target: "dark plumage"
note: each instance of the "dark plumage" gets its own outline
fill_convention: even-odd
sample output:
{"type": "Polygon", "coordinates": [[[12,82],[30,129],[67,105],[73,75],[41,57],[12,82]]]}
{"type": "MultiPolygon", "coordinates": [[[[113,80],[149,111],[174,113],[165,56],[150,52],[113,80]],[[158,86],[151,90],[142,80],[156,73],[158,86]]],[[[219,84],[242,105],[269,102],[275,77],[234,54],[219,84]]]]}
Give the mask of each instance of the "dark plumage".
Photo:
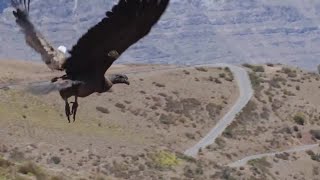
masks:
{"type": "Polygon", "coordinates": [[[69,51],[70,56],[65,58],[64,54],[52,47],[39,32],[35,29],[28,16],[30,0],[11,0],[13,6],[16,10],[13,13],[16,18],[16,22],[20,26],[26,37],[27,44],[41,54],[43,61],[47,64],[49,68],[56,70],[66,70],[66,75],[52,79],[52,82],[60,85],[51,86],[59,90],[61,97],[65,100],[66,104],[65,111],[70,123],[69,115],[73,115],[74,121],[78,105],[76,97],[85,97],[95,92],[103,93],[109,90],[113,84],[122,83],[130,85],[127,76],[122,74],[118,74],[105,77],[105,73],[115,60],[128,48],[149,33],[153,25],[158,21],[168,5],[169,0],[120,0],[117,5],[113,6],[112,10],[107,12],[105,17],[78,40],[77,44],[69,51]],[[72,110],[70,111],[68,100],[70,96],[75,96],[75,102],[73,102],[72,110]]]}

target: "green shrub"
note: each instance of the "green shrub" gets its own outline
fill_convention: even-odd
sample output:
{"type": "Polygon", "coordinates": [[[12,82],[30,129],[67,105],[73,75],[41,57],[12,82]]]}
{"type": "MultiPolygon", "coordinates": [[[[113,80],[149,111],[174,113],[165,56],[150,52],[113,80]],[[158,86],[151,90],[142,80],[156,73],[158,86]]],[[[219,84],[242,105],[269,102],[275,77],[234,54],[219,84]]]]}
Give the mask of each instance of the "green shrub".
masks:
{"type": "Polygon", "coordinates": [[[10,162],[4,159],[0,156],[0,168],[3,167],[1,168],[6,168],[12,165],[10,162]]]}
{"type": "Polygon", "coordinates": [[[202,72],[208,72],[208,70],[206,68],[202,67],[196,67],[195,69],[202,72]]]}
{"type": "Polygon", "coordinates": [[[265,72],[265,70],[263,66],[255,65],[251,65],[246,63],[244,64],[243,65],[243,66],[248,68],[252,70],[254,72],[265,72]]]}
{"type": "Polygon", "coordinates": [[[305,119],[304,114],[300,113],[297,113],[293,118],[293,119],[295,122],[296,123],[299,125],[304,125],[305,123],[305,119]]]}
{"type": "Polygon", "coordinates": [[[219,76],[221,78],[225,78],[226,76],[226,74],[224,73],[220,73],[219,76]]]}
{"type": "Polygon", "coordinates": [[[249,73],[249,78],[250,76],[251,83],[254,89],[256,89],[260,87],[262,82],[264,81],[258,76],[254,73],[249,73]]]}
{"type": "Polygon", "coordinates": [[[248,161],[248,164],[255,167],[260,166],[271,168],[272,166],[272,164],[268,162],[266,158],[264,157],[262,158],[255,159],[248,161]]]}
{"type": "Polygon", "coordinates": [[[297,72],[295,70],[291,70],[290,68],[283,67],[282,70],[283,73],[287,74],[287,76],[292,78],[297,77],[297,72]]]}
{"type": "Polygon", "coordinates": [[[179,165],[180,161],[180,160],[175,154],[165,151],[160,151],[154,154],[153,154],[151,158],[152,158],[153,162],[156,166],[156,167],[163,168],[171,168],[175,166],[179,165]]]}
{"type": "Polygon", "coordinates": [[[265,70],[263,66],[253,66],[252,70],[255,72],[265,72],[265,70]]]}
{"type": "Polygon", "coordinates": [[[24,164],[19,167],[18,170],[19,173],[27,175],[27,174],[31,174],[35,176],[37,180],[38,179],[40,180],[47,179],[47,175],[44,173],[42,169],[37,166],[33,163],[29,162],[29,163],[24,164]]]}

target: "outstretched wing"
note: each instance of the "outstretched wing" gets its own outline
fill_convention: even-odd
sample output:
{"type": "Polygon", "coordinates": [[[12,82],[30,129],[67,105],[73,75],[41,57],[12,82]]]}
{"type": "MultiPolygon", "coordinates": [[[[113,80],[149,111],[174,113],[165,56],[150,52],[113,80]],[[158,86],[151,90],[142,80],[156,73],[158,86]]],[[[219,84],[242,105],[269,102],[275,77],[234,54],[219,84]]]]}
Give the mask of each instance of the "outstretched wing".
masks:
{"type": "Polygon", "coordinates": [[[63,53],[59,51],[54,48],[50,44],[42,35],[39,31],[37,31],[32,23],[29,19],[29,14],[30,0],[17,0],[11,0],[11,4],[15,9],[16,10],[12,12],[16,19],[16,22],[20,27],[25,36],[26,43],[31,47],[37,52],[41,54],[42,58],[42,59],[50,69],[55,70],[63,70],[63,68],[62,67],[66,59],[64,53],[63,53]]]}
{"type": "Polygon", "coordinates": [[[70,52],[71,56],[66,63],[66,67],[67,74],[72,75],[80,74],[81,73],[94,72],[102,76],[105,72],[112,64],[126,49],[146,35],[148,34],[152,27],[159,19],[168,5],[169,0],[120,0],[117,5],[114,6],[111,11],[106,12],[106,17],[100,22],[81,37],[76,45],[72,49],[70,52]]]}

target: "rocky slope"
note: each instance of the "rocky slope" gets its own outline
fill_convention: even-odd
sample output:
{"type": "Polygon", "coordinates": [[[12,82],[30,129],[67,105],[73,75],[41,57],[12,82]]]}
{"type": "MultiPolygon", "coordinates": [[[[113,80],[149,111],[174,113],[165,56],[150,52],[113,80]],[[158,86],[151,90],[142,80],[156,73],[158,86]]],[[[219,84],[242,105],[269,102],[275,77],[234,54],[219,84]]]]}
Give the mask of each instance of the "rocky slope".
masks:
{"type": "MultiPolygon", "coordinates": [[[[273,0],[190,0],[186,1],[172,0],[169,8],[162,20],[149,36],[134,46],[126,53],[122,57],[120,62],[195,64],[214,62],[243,63],[248,62],[252,63],[273,62],[288,63],[315,70],[314,66],[320,63],[318,48],[320,44],[319,34],[320,2],[312,0],[301,1],[297,0],[285,0],[281,1],[273,0]]],[[[115,0],[93,0],[89,2],[81,0],[49,1],[33,0],[31,17],[40,30],[57,46],[63,44],[70,48],[82,34],[91,26],[99,21],[106,10],[110,9],[115,0]]],[[[33,60],[40,58],[26,46],[13,21],[10,9],[6,9],[8,0],[2,0],[0,4],[0,11],[4,9],[0,17],[0,42],[0,57],[33,60]]]]}
{"type": "Polygon", "coordinates": [[[233,168],[231,173],[233,177],[240,177],[243,179],[316,179],[319,177],[320,148],[319,144],[320,140],[319,98],[320,76],[317,74],[286,66],[269,64],[268,66],[257,66],[247,65],[253,86],[255,90],[255,95],[231,125],[228,127],[220,138],[216,140],[215,144],[208,146],[201,154],[202,158],[218,162],[227,166],[241,159],[255,155],[271,153],[277,153],[273,155],[250,160],[243,166],[233,168]],[[304,147],[311,147],[310,149],[298,150],[304,147]],[[293,151],[296,147],[297,151],[293,151]]]}

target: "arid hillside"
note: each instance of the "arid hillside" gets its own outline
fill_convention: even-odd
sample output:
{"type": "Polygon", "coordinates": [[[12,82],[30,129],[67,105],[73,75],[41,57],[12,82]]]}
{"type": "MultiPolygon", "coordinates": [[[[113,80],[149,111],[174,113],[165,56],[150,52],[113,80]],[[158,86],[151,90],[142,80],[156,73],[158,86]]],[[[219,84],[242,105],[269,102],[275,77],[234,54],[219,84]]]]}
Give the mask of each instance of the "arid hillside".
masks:
{"type": "Polygon", "coordinates": [[[274,65],[270,64],[262,66],[255,66],[246,64],[245,66],[248,70],[253,87],[255,91],[255,95],[244,109],[238,115],[233,123],[226,129],[221,137],[216,140],[215,144],[208,146],[200,155],[201,158],[210,160],[216,162],[223,166],[233,165],[233,168],[228,169],[229,176],[238,179],[319,179],[320,175],[320,149],[319,145],[320,139],[320,76],[317,74],[303,71],[299,69],[280,65],[274,65]],[[252,158],[255,154],[259,158],[252,158]],[[238,160],[246,160],[241,162],[238,160]]]}
{"type": "Polygon", "coordinates": [[[320,176],[320,90],[320,75],[281,65],[243,65],[249,75],[255,93],[247,105],[214,143],[199,150],[197,158],[183,155],[184,151],[195,144],[206,135],[231,108],[239,97],[236,79],[228,68],[188,68],[160,65],[115,65],[109,73],[127,73],[131,82],[131,86],[121,85],[114,86],[110,92],[102,94],[95,94],[81,100],[77,122],[69,124],[64,115],[64,103],[57,93],[41,96],[35,96],[25,91],[23,87],[30,82],[47,80],[60,73],[48,71],[44,65],[13,61],[0,61],[0,77],[2,86],[0,86],[0,179],[35,179],[39,180],[80,179],[127,179],[138,180],[145,179],[196,180],[215,179],[273,179],[277,180],[296,179],[317,180],[320,176]],[[9,83],[15,85],[6,88],[9,83]]]}
{"type": "Polygon", "coordinates": [[[42,96],[35,96],[23,90],[23,86],[31,82],[49,80],[60,73],[49,71],[43,64],[35,64],[17,61],[0,61],[0,80],[2,87],[9,84],[18,85],[0,89],[0,179],[100,179],[162,179],[188,177],[186,168],[200,166],[195,159],[183,156],[182,152],[194,144],[210,130],[229,109],[238,97],[237,85],[232,74],[228,68],[180,68],[172,66],[156,65],[115,65],[109,73],[127,73],[131,84],[113,86],[112,91],[102,94],[94,94],[84,99],[80,99],[77,122],[69,124],[64,114],[64,103],[57,92],[42,96]]]}

